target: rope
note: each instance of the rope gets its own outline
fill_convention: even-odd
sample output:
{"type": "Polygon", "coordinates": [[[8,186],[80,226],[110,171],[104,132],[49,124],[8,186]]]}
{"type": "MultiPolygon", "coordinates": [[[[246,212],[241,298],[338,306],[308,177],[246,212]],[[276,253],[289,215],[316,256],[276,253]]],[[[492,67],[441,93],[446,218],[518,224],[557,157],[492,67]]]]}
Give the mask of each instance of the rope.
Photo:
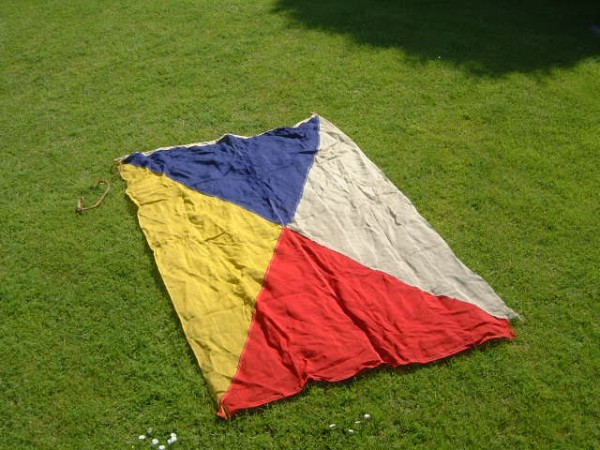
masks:
{"type": "Polygon", "coordinates": [[[80,197],[77,202],[76,212],[83,215],[83,212],[96,208],[100,205],[107,195],[111,188],[111,184],[108,180],[104,179],[99,181],[98,184],[99,185],[103,184],[107,186],[104,193],[102,195],[93,205],[86,207],[84,205],[84,196],[80,197]]]}

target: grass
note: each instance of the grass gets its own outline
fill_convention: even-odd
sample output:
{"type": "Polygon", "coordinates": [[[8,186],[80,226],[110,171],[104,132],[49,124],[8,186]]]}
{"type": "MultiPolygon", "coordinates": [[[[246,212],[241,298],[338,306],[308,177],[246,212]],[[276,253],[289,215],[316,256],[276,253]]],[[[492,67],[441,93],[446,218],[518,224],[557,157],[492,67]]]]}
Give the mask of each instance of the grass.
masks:
{"type": "Polygon", "coordinates": [[[340,448],[593,449],[600,443],[599,207],[600,139],[600,38],[590,32],[596,2],[470,2],[323,1],[317,3],[285,0],[63,1],[21,0],[0,3],[0,126],[1,138],[0,217],[0,448],[30,449],[135,448],[148,427],[164,440],[171,431],[180,436],[175,448],[340,448]],[[486,278],[510,306],[525,316],[515,341],[488,346],[436,364],[405,370],[382,369],[340,384],[312,384],[303,395],[258,409],[227,422],[217,419],[208,389],[188,347],[129,202],[110,162],[128,152],[215,138],[226,132],[249,135],[305,119],[313,110],[330,119],[353,138],[413,202],[467,264],[486,278]],[[80,194],[90,201],[102,192],[94,183],[109,176],[114,188],[101,208],[80,217],[73,212],[80,194]],[[351,435],[343,432],[365,413],[373,415],[351,435]]]}

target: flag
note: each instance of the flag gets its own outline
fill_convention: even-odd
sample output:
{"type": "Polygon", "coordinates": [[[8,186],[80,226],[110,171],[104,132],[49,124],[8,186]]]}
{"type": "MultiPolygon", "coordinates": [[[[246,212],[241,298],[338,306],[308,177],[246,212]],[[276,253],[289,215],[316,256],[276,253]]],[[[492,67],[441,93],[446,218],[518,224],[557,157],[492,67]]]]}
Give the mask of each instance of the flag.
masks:
{"type": "Polygon", "coordinates": [[[130,197],[138,205],[138,217],[189,343],[217,401],[219,416],[227,418],[242,409],[254,407],[299,393],[310,380],[339,381],[380,365],[399,366],[438,360],[493,339],[515,337],[509,321],[517,316],[482,278],[465,266],[410,202],[342,131],[323,117],[315,115],[295,126],[275,129],[253,137],[226,135],[216,141],[131,154],[121,160],[120,170],[130,197]]]}

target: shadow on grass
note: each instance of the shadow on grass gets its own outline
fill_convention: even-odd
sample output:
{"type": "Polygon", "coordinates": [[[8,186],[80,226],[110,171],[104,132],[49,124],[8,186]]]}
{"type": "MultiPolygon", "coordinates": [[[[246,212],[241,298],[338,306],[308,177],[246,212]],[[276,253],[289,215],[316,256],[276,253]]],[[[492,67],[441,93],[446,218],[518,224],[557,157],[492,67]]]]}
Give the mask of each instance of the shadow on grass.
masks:
{"type": "Polygon", "coordinates": [[[600,24],[600,3],[596,0],[508,0],[504,1],[484,0],[318,0],[278,0],[275,12],[289,16],[293,22],[324,31],[349,35],[358,43],[382,47],[399,47],[416,63],[436,59],[451,62],[477,75],[499,76],[512,72],[546,71],[558,67],[570,67],[583,60],[600,54],[600,34],[592,30],[593,24],[600,24]]]}

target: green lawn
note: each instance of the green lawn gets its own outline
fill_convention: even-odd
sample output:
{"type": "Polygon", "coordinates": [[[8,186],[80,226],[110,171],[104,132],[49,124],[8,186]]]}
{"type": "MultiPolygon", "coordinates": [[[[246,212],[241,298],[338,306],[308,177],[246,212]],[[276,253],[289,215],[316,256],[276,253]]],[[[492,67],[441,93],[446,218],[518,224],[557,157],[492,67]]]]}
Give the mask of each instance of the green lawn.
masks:
{"type": "Polygon", "coordinates": [[[269,448],[594,449],[600,441],[600,40],[589,28],[600,16],[597,0],[506,1],[293,0],[68,0],[5,0],[0,3],[0,359],[0,449],[103,449],[150,448],[137,440],[150,426],[163,443],[172,431],[180,438],[172,448],[260,449],[269,448]],[[187,344],[112,160],[128,152],[213,139],[227,132],[248,136],[304,119],[316,111],[348,133],[415,204],[467,265],[480,273],[525,320],[516,324],[517,340],[487,346],[439,363],[407,370],[382,369],[341,384],[313,384],[303,394],[224,421],[216,418],[214,403],[187,344]],[[79,217],[74,211],[80,194],[90,203],[103,191],[95,185],[101,177],[113,180],[113,190],[100,208],[79,217]],[[366,412],[373,419],[353,425],[366,412]]]}

